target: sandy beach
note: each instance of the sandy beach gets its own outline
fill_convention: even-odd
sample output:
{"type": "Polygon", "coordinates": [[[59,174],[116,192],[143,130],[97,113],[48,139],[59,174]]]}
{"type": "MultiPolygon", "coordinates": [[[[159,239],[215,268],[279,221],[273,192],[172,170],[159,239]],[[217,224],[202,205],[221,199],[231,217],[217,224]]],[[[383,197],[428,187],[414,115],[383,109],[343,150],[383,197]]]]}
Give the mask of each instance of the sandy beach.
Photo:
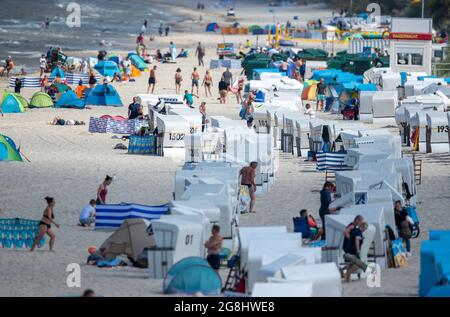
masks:
{"type": "MultiPolygon", "coordinates": [[[[112,149],[121,140],[113,139],[111,134],[90,134],[87,126],[52,126],[48,124],[55,116],[88,122],[91,116],[97,117],[105,114],[127,116],[127,106],[136,94],[146,92],[148,73],[144,73],[136,82],[114,84],[125,106],[120,108],[98,107],[84,110],[62,109],[32,109],[20,114],[7,114],[0,118],[0,132],[14,139],[30,162],[11,162],[0,165],[0,218],[40,219],[45,206],[44,196],[52,196],[56,199],[55,216],[61,228],[55,229],[56,237],[55,252],[48,252],[48,244],[32,254],[24,249],[0,249],[0,296],[62,296],[77,295],[89,287],[101,296],[162,296],[162,281],[149,279],[147,270],[128,267],[124,268],[103,269],[85,265],[88,246],[98,246],[111,234],[77,226],[80,209],[96,196],[96,190],[106,174],[117,176],[109,191],[107,200],[112,203],[131,202],[149,205],[171,202],[174,186],[175,171],[181,167],[183,162],[164,157],[127,155],[125,151],[112,149]],[[82,270],[81,289],[66,286],[66,266],[71,263],[79,263],[82,270]]],[[[448,207],[450,203],[450,155],[420,155],[423,162],[422,183],[418,188],[418,211],[421,217],[421,236],[412,241],[412,255],[405,268],[382,271],[381,288],[368,288],[364,279],[343,285],[344,296],[418,296],[418,282],[420,240],[427,238],[429,229],[449,229],[448,207]]],[[[240,219],[241,226],[286,225],[292,231],[292,219],[300,209],[306,208],[318,219],[319,193],[325,179],[325,174],[316,172],[314,163],[304,161],[304,159],[280,154],[280,165],[275,184],[267,194],[257,199],[256,208],[257,214],[243,215],[240,219]]],[[[206,64],[216,56],[216,45],[224,40],[242,44],[248,38],[256,42],[256,37],[248,35],[225,36],[203,32],[206,24],[214,21],[224,23],[224,11],[208,7],[202,14],[202,22],[198,21],[199,13],[187,4],[174,8],[173,4],[181,2],[171,0],[170,10],[186,17],[184,31],[147,43],[152,52],[159,47],[166,51],[171,40],[179,47],[189,49],[189,58],[177,59],[177,64],[158,64],[156,94],[175,94],[174,77],[176,68],[181,68],[184,80],[182,89],[190,89],[190,74],[197,61],[194,55],[196,45],[200,40],[206,47],[206,64]]],[[[240,107],[232,95],[227,104],[218,104],[217,84],[224,69],[212,70],[214,82],[212,98],[205,98],[204,89],[200,86],[200,98],[195,100],[196,107],[202,101],[207,101],[207,115],[224,115],[237,120],[240,107]]],[[[246,4],[239,8],[238,19],[243,25],[272,23],[273,15],[267,8],[246,4]]],[[[297,8],[295,14],[302,20],[331,17],[331,12],[322,6],[297,8]]],[[[292,8],[279,8],[276,13],[276,19],[284,22],[293,17],[292,8]]],[[[96,51],[68,52],[74,56],[94,56],[96,51]]],[[[320,43],[299,43],[299,47],[321,47],[320,43]]],[[[29,99],[36,90],[23,89],[23,96],[29,99]]],[[[0,91],[6,89],[7,83],[3,78],[0,82],[0,91]]],[[[202,78],[207,67],[198,67],[202,78]]],[[[235,70],[232,75],[239,76],[241,70],[235,70]]],[[[223,269],[221,274],[224,278],[228,272],[223,269]]]]}

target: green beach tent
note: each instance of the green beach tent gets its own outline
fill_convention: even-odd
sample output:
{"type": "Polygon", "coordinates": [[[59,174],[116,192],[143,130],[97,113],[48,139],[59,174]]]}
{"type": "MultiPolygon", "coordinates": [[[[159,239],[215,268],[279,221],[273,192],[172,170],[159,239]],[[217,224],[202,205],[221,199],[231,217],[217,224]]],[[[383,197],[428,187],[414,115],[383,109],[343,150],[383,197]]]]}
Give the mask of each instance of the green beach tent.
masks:
{"type": "Polygon", "coordinates": [[[0,134],[0,162],[7,161],[23,161],[21,156],[13,140],[6,136],[0,134]]]}
{"type": "Polygon", "coordinates": [[[43,92],[36,92],[32,97],[29,106],[31,108],[42,108],[53,107],[54,105],[51,97],[47,94],[43,92]]]}
{"type": "Polygon", "coordinates": [[[1,103],[1,108],[3,113],[19,113],[24,112],[24,108],[28,107],[27,101],[19,94],[9,92],[5,91],[2,98],[1,103]]]}

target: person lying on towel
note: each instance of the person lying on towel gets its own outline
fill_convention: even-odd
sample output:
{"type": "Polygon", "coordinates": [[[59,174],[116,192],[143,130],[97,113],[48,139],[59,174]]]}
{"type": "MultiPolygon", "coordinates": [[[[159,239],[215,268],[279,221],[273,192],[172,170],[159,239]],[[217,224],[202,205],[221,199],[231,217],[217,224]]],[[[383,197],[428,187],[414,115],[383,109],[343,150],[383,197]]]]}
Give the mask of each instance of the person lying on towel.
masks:
{"type": "Polygon", "coordinates": [[[70,119],[65,120],[60,117],[57,116],[48,124],[53,125],[67,126],[72,125],[85,125],[85,122],[83,121],[74,120],[70,119]]]}

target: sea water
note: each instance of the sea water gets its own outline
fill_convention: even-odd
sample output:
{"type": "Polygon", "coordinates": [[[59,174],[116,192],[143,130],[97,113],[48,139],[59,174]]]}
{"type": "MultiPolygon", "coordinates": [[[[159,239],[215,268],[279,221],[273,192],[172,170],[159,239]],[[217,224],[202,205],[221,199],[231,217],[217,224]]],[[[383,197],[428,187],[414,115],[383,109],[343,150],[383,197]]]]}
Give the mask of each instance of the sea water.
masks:
{"type": "Polygon", "coordinates": [[[27,71],[39,69],[39,58],[50,46],[61,47],[63,51],[96,50],[104,49],[109,52],[120,50],[131,50],[135,48],[136,38],[141,30],[144,20],[148,19],[148,25],[145,36],[147,43],[150,36],[156,36],[160,23],[169,24],[172,30],[176,31],[183,17],[175,16],[163,7],[158,6],[147,0],[55,0],[0,0],[0,65],[3,65],[6,57],[11,54],[16,66],[16,71],[25,66],[27,71]],[[67,19],[71,12],[66,11],[70,2],[79,4],[81,11],[80,27],[69,27],[66,23],[67,19]],[[50,20],[50,27],[46,30],[43,23],[48,16],[50,20]]]}

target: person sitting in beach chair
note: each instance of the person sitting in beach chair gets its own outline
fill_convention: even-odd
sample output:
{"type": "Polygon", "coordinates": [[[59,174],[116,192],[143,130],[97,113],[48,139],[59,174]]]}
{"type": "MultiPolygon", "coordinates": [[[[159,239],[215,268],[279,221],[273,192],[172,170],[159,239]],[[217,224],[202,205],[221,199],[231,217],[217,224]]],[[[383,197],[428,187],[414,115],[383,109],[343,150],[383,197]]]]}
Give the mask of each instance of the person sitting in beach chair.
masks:
{"type": "Polygon", "coordinates": [[[300,217],[293,218],[294,228],[294,232],[298,232],[302,233],[302,238],[307,239],[313,240],[317,240],[321,238],[324,229],[318,227],[317,223],[313,216],[308,214],[308,212],[305,208],[300,211],[300,217]]]}

